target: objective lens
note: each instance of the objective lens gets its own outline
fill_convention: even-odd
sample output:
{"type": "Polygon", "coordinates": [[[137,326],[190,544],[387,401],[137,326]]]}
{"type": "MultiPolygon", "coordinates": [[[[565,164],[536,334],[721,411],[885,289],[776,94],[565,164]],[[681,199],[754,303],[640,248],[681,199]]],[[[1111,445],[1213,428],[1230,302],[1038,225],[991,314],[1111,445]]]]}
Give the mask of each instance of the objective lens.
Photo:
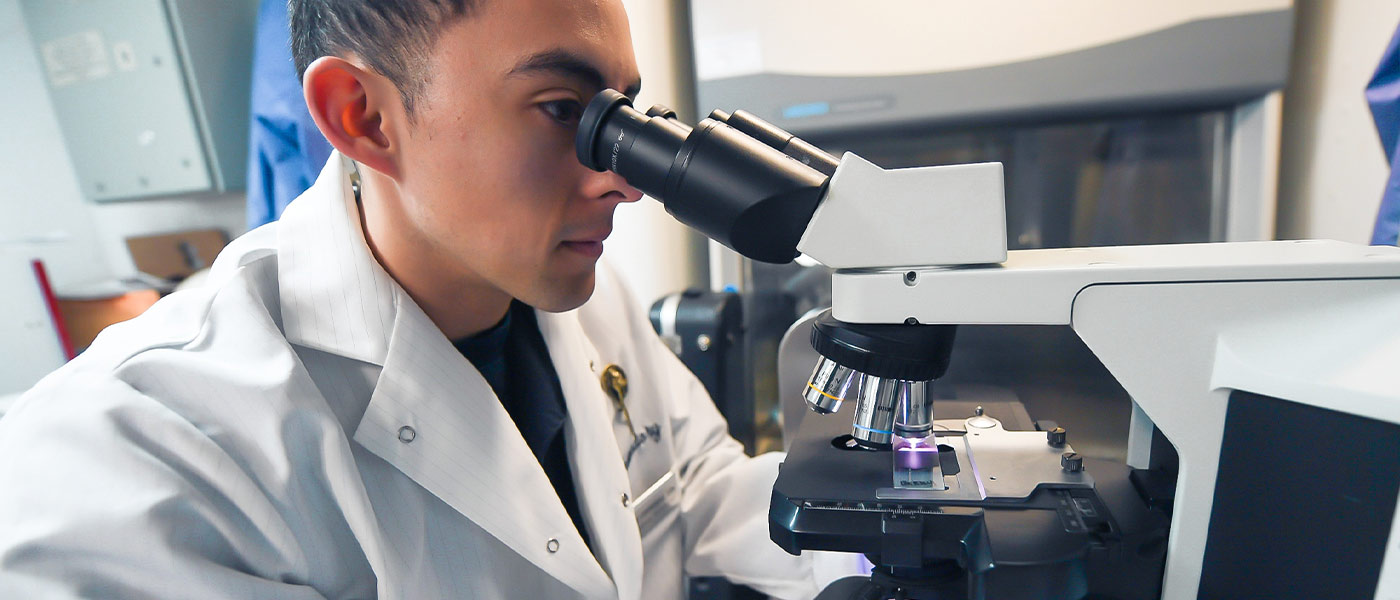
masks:
{"type": "Polygon", "coordinates": [[[900,380],[880,378],[866,375],[861,385],[861,392],[854,417],[852,435],[859,444],[870,448],[889,449],[894,425],[896,404],[900,380]]]}
{"type": "Polygon", "coordinates": [[[915,438],[927,436],[932,428],[932,404],[927,395],[927,382],[920,381],[916,382],[901,381],[896,393],[897,399],[897,407],[894,428],[895,433],[901,436],[909,438],[915,438]]]}
{"type": "Polygon", "coordinates": [[[811,409],[820,414],[830,414],[838,411],[843,401],[858,394],[862,375],[823,356],[815,368],[803,393],[804,398],[811,409]]]}
{"type": "Polygon", "coordinates": [[[866,375],[861,385],[861,394],[854,418],[852,436],[864,446],[883,449],[890,447],[892,435],[897,434],[904,437],[922,437],[932,429],[932,410],[926,394],[927,382],[882,378],[866,375]]]}

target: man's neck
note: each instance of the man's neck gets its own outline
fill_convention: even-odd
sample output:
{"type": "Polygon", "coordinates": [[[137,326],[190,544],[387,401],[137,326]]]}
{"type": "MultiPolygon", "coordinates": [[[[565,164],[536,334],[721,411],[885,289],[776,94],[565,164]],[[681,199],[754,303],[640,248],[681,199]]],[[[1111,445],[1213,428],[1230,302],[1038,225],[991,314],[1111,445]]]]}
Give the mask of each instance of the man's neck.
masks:
{"type": "Polygon", "coordinates": [[[393,181],[370,169],[360,165],[361,185],[359,212],[367,243],[377,261],[414,300],[425,313],[449,339],[456,340],[487,330],[502,319],[509,308],[511,297],[474,274],[459,272],[459,263],[446,256],[415,227],[402,208],[406,200],[393,181]]]}

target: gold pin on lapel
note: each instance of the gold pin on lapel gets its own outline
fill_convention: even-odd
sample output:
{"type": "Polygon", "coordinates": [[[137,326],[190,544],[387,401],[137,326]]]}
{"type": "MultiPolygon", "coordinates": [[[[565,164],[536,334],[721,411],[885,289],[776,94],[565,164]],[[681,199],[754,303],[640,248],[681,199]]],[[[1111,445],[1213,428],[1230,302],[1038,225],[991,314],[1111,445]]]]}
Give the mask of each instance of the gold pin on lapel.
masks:
{"type": "Polygon", "coordinates": [[[635,439],[640,436],[634,426],[625,403],[625,399],[628,389],[627,375],[617,364],[609,364],[604,368],[600,378],[600,382],[603,390],[613,401],[635,439]]]}

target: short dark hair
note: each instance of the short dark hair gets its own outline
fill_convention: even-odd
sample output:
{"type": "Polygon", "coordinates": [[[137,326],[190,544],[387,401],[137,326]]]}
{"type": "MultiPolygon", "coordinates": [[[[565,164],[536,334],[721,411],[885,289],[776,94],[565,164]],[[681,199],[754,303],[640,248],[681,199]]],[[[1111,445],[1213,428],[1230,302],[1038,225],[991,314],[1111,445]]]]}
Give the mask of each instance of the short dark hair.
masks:
{"type": "Polygon", "coordinates": [[[310,63],[323,56],[342,56],[353,54],[397,86],[407,112],[412,116],[415,101],[421,96],[428,82],[427,58],[444,27],[460,18],[469,17],[477,8],[481,0],[287,0],[292,54],[299,79],[303,78],[310,63]]]}

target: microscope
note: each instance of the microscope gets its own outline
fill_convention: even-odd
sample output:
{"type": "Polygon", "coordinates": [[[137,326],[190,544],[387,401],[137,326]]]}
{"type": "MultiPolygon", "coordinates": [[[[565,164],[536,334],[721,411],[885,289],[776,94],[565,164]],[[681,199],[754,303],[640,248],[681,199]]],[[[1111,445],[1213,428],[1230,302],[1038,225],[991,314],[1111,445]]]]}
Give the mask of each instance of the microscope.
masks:
{"type": "Polygon", "coordinates": [[[640,113],[623,94],[605,89],[585,109],[576,141],[579,159],[593,170],[611,170],[663,204],[675,218],[753,260],[786,263],[802,253],[832,269],[832,308],[814,320],[810,342],[820,357],[801,395],[811,413],[802,421],[775,484],[770,509],[770,538],[790,553],[812,550],[862,553],[876,566],[870,576],[836,581],[819,598],[1023,599],[1400,598],[1400,250],[1321,240],[1007,251],[1002,168],[997,162],[885,170],[849,152],[839,159],[744,111],[717,111],[691,128],[662,106],[640,113]],[[951,416],[938,409],[928,386],[947,372],[959,326],[1068,324],[1133,400],[1126,462],[1082,456],[1064,428],[1010,428],[982,408],[951,416]]]}

